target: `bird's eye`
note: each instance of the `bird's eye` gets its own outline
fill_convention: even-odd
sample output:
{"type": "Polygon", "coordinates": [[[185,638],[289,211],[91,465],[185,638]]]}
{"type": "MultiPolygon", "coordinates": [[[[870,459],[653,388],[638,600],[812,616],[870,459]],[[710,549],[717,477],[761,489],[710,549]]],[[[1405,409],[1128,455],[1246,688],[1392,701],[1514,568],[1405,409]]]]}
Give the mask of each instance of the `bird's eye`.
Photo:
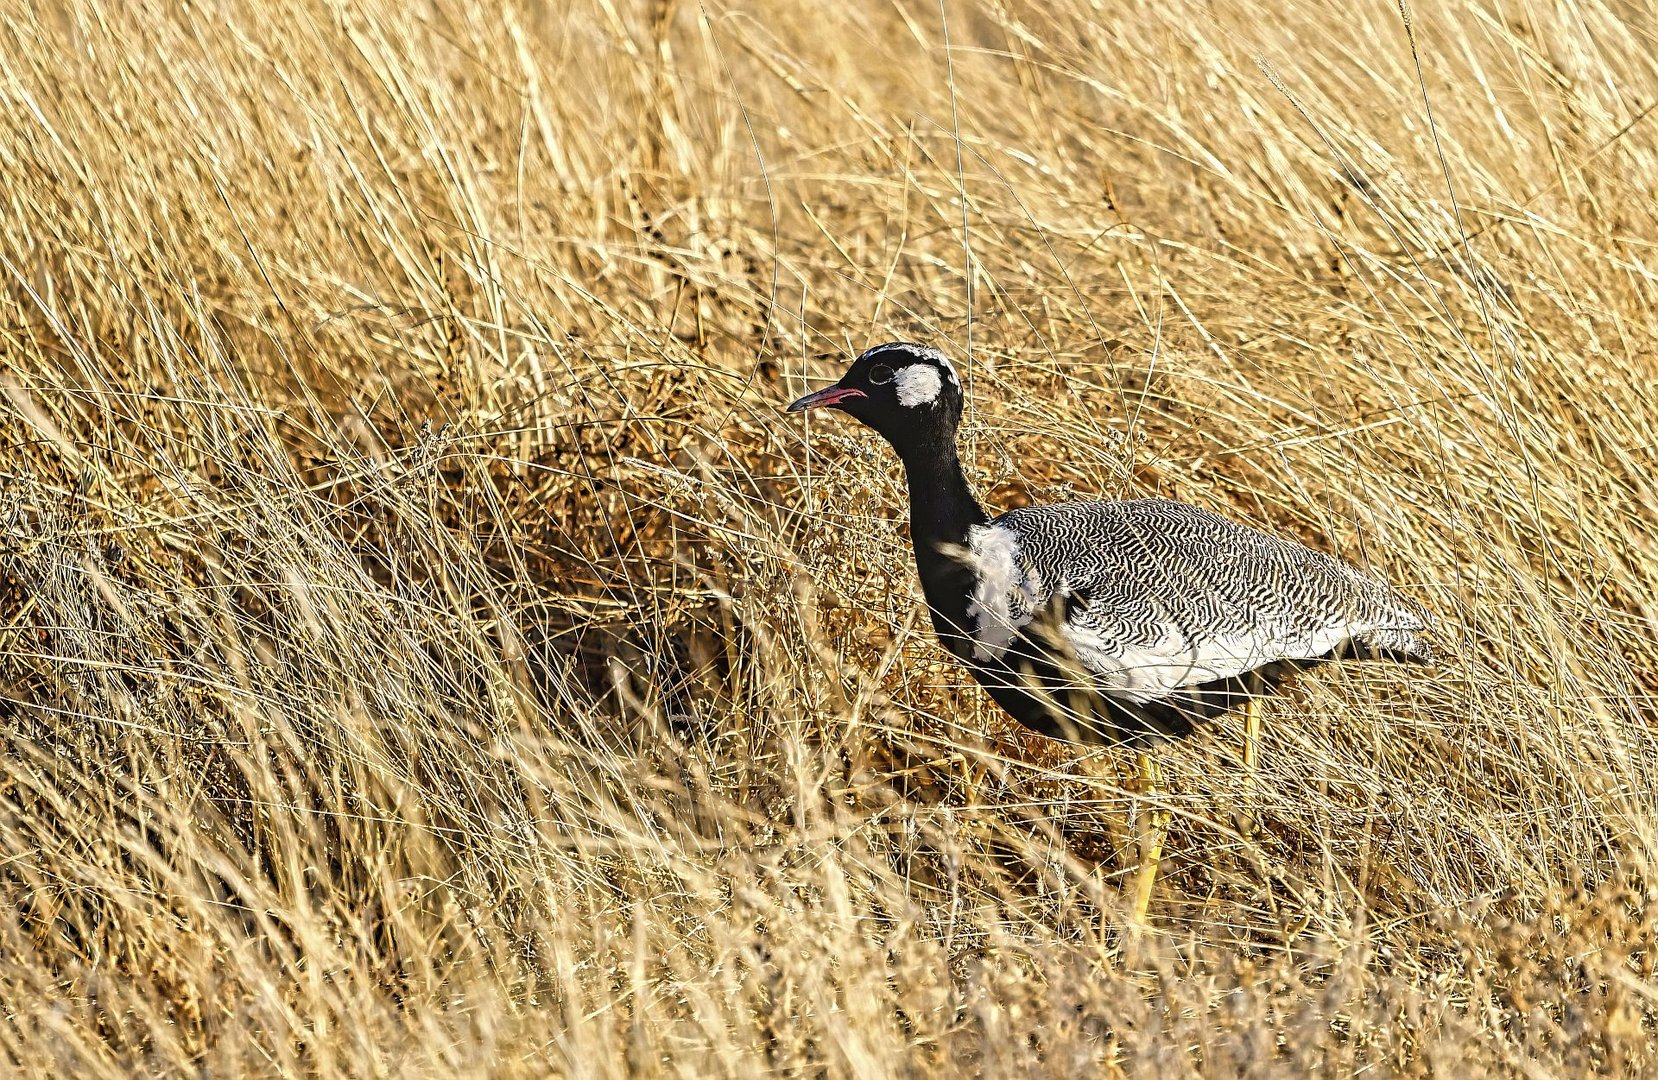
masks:
{"type": "Polygon", "coordinates": [[[867,379],[873,384],[879,385],[891,382],[894,377],[894,371],[889,365],[877,364],[871,370],[867,379]]]}

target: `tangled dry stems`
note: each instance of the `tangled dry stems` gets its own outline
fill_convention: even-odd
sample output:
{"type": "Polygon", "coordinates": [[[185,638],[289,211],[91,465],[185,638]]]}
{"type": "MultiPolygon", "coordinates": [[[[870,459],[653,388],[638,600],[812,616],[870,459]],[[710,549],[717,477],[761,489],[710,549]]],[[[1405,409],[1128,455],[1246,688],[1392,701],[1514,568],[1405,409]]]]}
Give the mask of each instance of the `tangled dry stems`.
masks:
{"type": "Polygon", "coordinates": [[[13,1075],[1207,1075],[1637,1075],[1654,1061],[1654,524],[1652,467],[1654,64],[1640,5],[1327,9],[1248,4],[899,6],[539,5],[80,2],[12,11],[0,28],[0,277],[0,711],[7,761],[0,784],[0,1051],[13,1075]],[[1260,781],[1239,776],[1234,722],[1163,756],[1175,825],[1152,927],[1129,934],[1118,895],[1131,799],[1112,753],[1081,754],[1013,730],[930,642],[909,566],[896,464],[863,432],[784,419],[776,406],[866,343],[895,336],[947,345],[969,377],[969,469],[995,505],[1105,493],[1164,494],[1219,509],[1378,568],[1436,617],[1451,662],[1431,676],[1368,667],[1323,673],[1272,706],[1260,781]]]}

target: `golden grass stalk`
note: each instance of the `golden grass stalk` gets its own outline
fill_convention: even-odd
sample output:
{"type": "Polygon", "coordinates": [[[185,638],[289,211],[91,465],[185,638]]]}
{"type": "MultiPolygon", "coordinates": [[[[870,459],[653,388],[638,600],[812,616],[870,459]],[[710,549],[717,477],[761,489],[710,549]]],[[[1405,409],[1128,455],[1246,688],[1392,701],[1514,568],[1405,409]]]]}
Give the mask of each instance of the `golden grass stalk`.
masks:
{"type": "Polygon", "coordinates": [[[1657,497],[1652,476],[1658,67],[1640,4],[1397,7],[1258,3],[885,5],[228,3],[12,5],[0,36],[0,1063],[16,1077],[288,1076],[1639,1075],[1654,1064],[1657,497]],[[1321,673],[1269,707],[1258,782],[1239,774],[1236,719],[1162,756],[1173,826],[1151,930],[1124,934],[1125,756],[1077,752],[1015,731],[930,641],[908,557],[898,468],[865,432],[782,417],[778,407],[869,342],[921,337],[953,353],[970,386],[969,469],[992,503],[1157,493],[1203,504],[1374,566],[1435,616],[1450,662],[1432,675],[1368,666],[1321,673]]]}

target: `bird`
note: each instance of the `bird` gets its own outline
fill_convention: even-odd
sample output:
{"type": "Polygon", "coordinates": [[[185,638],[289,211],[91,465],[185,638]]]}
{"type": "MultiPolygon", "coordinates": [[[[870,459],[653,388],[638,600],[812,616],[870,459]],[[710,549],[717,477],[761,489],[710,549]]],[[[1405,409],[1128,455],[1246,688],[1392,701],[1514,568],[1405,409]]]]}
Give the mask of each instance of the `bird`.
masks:
{"type": "MultiPolygon", "coordinates": [[[[1424,615],[1376,577],[1330,555],[1189,504],[1157,498],[1080,501],[1021,507],[993,516],[980,505],[964,474],[956,443],[965,401],[960,377],[944,352],[922,344],[894,340],[865,349],[836,383],[792,401],[787,413],[831,409],[847,414],[880,435],[898,455],[906,476],[911,537],[918,576],[938,641],[1015,721],[1040,734],[1074,743],[1119,746],[1138,751],[1139,785],[1148,804],[1160,784],[1153,751],[1159,744],[1191,735],[1203,721],[1237,709],[1244,711],[1243,768],[1254,775],[1260,731],[1260,700],[1300,670],[1338,659],[1368,659],[1432,665],[1437,659],[1424,615]]],[[[1137,922],[1147,916],[1169,815],[1145,811],[1138,826],[1139,862],[1131,905],[1137,922]]]]}

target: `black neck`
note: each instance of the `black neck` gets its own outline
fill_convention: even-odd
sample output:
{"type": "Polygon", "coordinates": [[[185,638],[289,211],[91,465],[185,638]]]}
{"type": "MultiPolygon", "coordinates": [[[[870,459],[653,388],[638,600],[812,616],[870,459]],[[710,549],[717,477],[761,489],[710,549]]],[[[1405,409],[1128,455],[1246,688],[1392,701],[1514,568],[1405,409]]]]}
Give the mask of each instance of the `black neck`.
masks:
{"type": "Polygon", "coordinates": [[[966,613],[972,590],[972,570],[963,562],[970,528],[989,520],[968,486],[953,442],[940,442],[903,455],[910,498],[911,532],[919,576],[939,635],[950,651],[964,657],[970,652],[969,643],[961,634],[968,628],[966,613]]]}
{"type": "Polygon", "coordinates": [[[966,480],[954,445],[947,443],[905,455],[904,460],[910,500],[912,538],[919,557],[925,545],[936,555],[939,544],[966,546],[969,527],[987,522],[988,517],[974,496],[966,480]]]}

